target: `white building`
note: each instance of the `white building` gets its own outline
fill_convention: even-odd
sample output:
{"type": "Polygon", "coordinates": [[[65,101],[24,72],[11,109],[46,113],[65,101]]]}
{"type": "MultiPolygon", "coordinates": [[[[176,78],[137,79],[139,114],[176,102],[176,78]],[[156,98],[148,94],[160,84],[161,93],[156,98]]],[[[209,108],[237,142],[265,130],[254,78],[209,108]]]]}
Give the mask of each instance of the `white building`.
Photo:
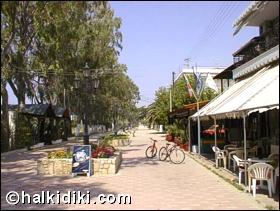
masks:
{"type": "MultiPolygon", "coordinates": [[[[175,81],[177,80],[184,75],[193,75],[194,73],[194,71],[196,71],[201,74],[202,79],[205,80],[206,78],[208,73],[214,78],[217,74],[221,73],[225,68],[226,67],[210,67],[202,66],[199,66],[191,68],[189,67],[183,68],[181,72],[178,75],[175,80],[175,81]]],[[[221,91],[221,84],[219,79],[214,79],[215,82],[219,90],[220,93],[221,91]]]]}

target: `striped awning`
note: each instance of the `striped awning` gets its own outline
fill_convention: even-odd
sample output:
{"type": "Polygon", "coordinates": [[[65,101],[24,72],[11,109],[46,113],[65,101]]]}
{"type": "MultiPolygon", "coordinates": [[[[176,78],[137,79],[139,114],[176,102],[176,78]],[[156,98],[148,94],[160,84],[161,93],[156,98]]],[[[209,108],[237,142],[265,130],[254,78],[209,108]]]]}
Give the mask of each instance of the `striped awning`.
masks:
{"type": "Polygon", "coordinates": [[[247,115],[251,113],[257,111],[262,112],[266,110],[277,108],[279,109],[279,65],[273,67],[269,66],[265,67],[250,77],[239,82],[235,84],[227,90],[218,96],[209,103],[198,112],[191,116],[192,118],[196,119],[198,115],[203,119],[209,116],[214,116],[218,119],[225,118],[236,118],[241,117],[244,113],[247,115]]]}

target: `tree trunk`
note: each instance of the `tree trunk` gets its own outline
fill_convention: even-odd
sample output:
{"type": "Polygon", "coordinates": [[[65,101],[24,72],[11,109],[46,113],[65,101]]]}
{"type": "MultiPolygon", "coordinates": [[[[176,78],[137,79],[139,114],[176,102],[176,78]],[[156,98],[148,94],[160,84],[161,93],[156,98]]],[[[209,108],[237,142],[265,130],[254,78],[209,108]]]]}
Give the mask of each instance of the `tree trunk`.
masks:
{"type": "Polygon", "coordinates": [[[39,132],[39,142],[44,142],[45,140],[43,139],[45,139],[44,135],[45,129],[45,119],[44,118],[39,120],[38,118],[39,122],[38,120],[39,132]]]}
{"type": "Polygon", "coordinates": [[[25,84],[23,80],[24,79],[19,79],[19,83],[18,81],[19,84],[17,92],[18,90],[18,104],[20,108],[20,109],[24,108],[25,104],[25,97],[26,89],[25,84]]]}
{"type": "Polygon", "coordinates": [[[2,97],[1,114],[1,152],[4,152],[9,150],[10,149],[9,142],[9,134],[10,136],[9,124],[8,105],[8,93],[6,87],[6,82],[1,81],[1,99],[2,97]]]}

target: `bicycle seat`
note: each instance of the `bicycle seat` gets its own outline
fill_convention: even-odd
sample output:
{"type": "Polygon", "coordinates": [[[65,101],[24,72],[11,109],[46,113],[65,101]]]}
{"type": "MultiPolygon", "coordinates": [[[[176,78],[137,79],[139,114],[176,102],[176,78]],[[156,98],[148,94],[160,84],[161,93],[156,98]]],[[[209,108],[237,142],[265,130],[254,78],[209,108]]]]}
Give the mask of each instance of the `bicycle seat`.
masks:
{"type": "Polygon", "coordinates": [[[166,143],[167,146],[171,144],[170,143],[166,143]]]}
{"type": "Polygon", "coordinates": [[[150,138],[152,141],[157,142],[157,140],[155,140],[151,138],[150,138]]]}

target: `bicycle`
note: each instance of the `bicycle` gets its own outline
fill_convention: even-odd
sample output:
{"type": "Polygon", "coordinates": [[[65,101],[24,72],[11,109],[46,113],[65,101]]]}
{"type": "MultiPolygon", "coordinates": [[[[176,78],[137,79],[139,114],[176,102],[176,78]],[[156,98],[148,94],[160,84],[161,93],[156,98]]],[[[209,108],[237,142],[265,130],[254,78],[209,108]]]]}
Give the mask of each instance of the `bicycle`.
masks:
{"type": "Polygon", "coordinates": [[[155,140],[151,138],[150,138],[154,143],[147,148],[145,152],[147,158],[151,158],[155,157],[157,153],[157,149],[155,143],[158,141],[156,140],[155,140]]]}
{"type": "Polygon", "coordinates": [[[177,145],[173,145],[170,149],[169,146],[171,144],[167,143],[166,142],[166,146],[161,148],[159,152],[159,159],[160,161],[164,161],[169,157],[171,162],[175,164],[179,164],[183,162],[185,159],[185,154],[183,150],[179,149],[177,145]]]}

